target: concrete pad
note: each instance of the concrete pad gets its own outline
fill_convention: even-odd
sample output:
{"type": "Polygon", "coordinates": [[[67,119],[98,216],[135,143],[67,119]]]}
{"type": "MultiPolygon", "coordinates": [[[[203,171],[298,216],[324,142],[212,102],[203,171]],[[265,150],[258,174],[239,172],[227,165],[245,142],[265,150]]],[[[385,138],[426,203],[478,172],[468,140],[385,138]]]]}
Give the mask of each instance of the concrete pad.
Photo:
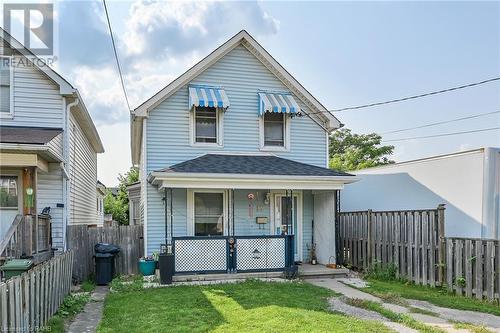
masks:
{"type": "Polygon", "coordinates": [[[338,312],[364,320],[371,320],[379,322],[399,333],[418,333],[418,331],[407,327],[398,323],[391,322],[377,312],[364,309],[360,308],[347,304],[338,298],[329,298],[330,310],[338,312]]]}
{"type": "Polygon", "coordinates": [[[480,326],[484,326],[489,329],[495,332],[500,332],[500,317],[490,314],[479,312],[454,309],[446,308],[437,306],[425,301],[413,300],[407,300],[410,305],[414,307],[431,311],[435,313],[442,318],[449,320],[468,323],[480,326]]]}
{"type": "Polygon", "coordinates": [[[355,288],[365,288],[369,286],[368,282],[365,281],[359,278],[349,277],[351,278],[341,278],[337,280],[340,281],[345,284],[346,284],[355,288]]]}
{"type": "Polygon", "coordinates": [[[307,283],[308,282],[314,285],[322,287],[327,288],[343,295],[349,298],[366,300],[375,302],[382,303],[381,299],[369,294],[348,286],[344,284],[337,279],[307,279],[307,283]]]}
{"type": "Polygon", "coordinates": [[[78,314],[70,325],[67,331],[69,333],[92,333],[96,332],[96,328],[101,320],[104,306],[104,301],[105,297],[109,291],[109,288],[106,286],[97,286],[95,290],[91,295],[91,299],[84,308],[83,312],[78,314]]]}
{"type": "Polygon", "coordinates": [[[424,314],[416,313],[409,313],[408,315],[414,319],[426,325],[438,328],[450,333],[471,333],[467,330],[463,329],[455,329],[453,324],[442,318],[437,317],[424,314]]]}
{"type": "Polygon", "coordinates": [[[406,314],[410,312],[411,311],[407,308],[406,307],[395,304],[389,303],[382,303],[382,305],[385,309],[389,310],[398,314],[406,314]]]}

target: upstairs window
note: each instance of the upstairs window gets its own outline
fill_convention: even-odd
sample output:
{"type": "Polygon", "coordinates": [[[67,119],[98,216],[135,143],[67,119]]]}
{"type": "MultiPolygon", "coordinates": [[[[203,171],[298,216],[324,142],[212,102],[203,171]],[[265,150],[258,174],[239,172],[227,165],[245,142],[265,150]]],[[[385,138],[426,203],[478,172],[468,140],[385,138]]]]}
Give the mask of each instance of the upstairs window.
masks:
{"type": "Polygon", "coordinates": [[[264,115],[264,147],[285,147],[285,118],[286,114],[282,113],[266,112],[264,115]]]}
{"type": "Polygon", "coordinates": [[[11,106],[12,99],[12,70],[10,64],[10,57],[0,57],[0,116],[10,116],[13,114],[11,106]]]}
{"type": "Polygon", "coordinates": [[[218,121],[219,116],[216,107],[196,107],[194,111],[195,125],[195,143],[218,143],[218,121]]]}

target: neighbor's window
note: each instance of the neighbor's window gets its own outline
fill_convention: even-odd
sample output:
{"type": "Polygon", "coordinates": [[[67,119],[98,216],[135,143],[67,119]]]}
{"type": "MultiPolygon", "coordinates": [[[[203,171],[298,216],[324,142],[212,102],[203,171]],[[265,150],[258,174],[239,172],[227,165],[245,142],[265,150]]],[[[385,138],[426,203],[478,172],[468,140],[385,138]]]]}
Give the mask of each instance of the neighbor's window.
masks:
{"type": "Polygon", "coordinates": [[[270,146],[285,147],[285,113],[276,113],[266,112],[264,115],[264,146],[270,146]]]}
{"type": "Polygon", "coordinates": [[[11,92],[11,77],[10,58],[6,57],[0,57],[0,113],[2,114],[11,113],[10,103],[11,104],[10,98],[11,92]]]}
{"type": "Polygon", "coordinates": [[[0,176],[0,208],[18,208],[18,197],[17,176],[0,176]]]}
{"type": "Polygon", "coordinates": [[[194,112],[195,114],[195,143],[217,143],[218,119],[218,113],[216,108],[212,107],[196,107],[194,112]]]}
{"type": "Polygon", "coordinates": [[[200,236],[223,235],[223,193],[194,193],[194,208],[195,236],[200,236]]]}

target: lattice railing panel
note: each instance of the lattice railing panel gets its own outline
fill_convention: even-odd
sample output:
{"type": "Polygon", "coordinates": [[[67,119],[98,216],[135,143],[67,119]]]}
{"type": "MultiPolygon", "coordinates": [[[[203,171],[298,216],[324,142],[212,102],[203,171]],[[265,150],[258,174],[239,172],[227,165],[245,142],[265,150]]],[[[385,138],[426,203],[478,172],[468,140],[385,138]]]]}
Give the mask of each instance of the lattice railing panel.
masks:
{"type": "Polygon", "coordinates": [[[260,270],[285,268],[286,264],[286,242],[285,238],[237,238],[236,263],[236,269],[240,271],[249,270],[260,270]]]}
{"type": "Polygon", "coordinates": [[[175,255],[175,272],[191,272],[214,271],[227,271],[227,264],[226,239],[192,239],[175,239],[174,247],[175,255]]]}

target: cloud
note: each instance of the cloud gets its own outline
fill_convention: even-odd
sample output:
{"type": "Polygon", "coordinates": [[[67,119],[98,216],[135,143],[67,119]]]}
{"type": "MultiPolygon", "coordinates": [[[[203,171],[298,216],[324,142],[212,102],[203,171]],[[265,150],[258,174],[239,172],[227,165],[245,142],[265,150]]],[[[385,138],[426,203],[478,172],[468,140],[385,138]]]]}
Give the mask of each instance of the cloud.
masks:
{"type": "Polygon", "coordinates": [[[58,16],[59,53],[60,61],[63,62],[65,67],[69,67],[83,64],[99,66],[114,60],[112,50],[111,41],[105,19],[101,2],[87,1],[62,1],[58,3],[57,18],[58,16]]]}
{"type": "Polygon", "coordinates": [[[155,2],[137,1],[130,8],[130,17],[127,30],[123,38],[124,47],[128,56],[166,58],[171,58],[190,53],[195,50],[214,49],[219,45],[221,38],[227,38],[243,28],[249,29],[258,36],[277,33],[279,22],[266,13],[258,2],[155,2]]]}
{"type": "MultiPolygon", "coordinates": [[[[276,34],[280,23],[264,11],[258,2],[152,2],[138,1],[131,4],[122,33],[116,33],[121,29],[114,29],[119,55],[123,70],[125,84],[132,109],[139,105],[201,59],[228,38],[242,29],[247,29],[256,36],[276,34]]],[[[61,17],[69,28],[61,29],[61,56],[63,71],[81,92],[95,122],[99,124],[111,124],[129,121],[129,116],[120,82],[103,11],[102,4],[93,2],[63,2],[59,10],[61,17]]]]}

